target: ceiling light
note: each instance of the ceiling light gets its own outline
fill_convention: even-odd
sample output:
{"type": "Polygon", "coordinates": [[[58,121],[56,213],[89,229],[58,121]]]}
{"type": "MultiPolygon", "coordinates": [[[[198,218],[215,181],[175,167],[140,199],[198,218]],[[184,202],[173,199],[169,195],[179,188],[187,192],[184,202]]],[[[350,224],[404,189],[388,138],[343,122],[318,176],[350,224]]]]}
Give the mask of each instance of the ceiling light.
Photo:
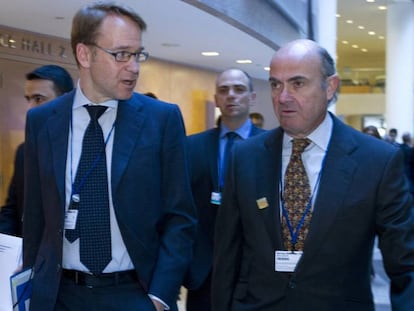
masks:
{"type": "Polygon", "coordinates": [[[267,67],[262,68],[266,71],[270,71],[270,67],[267,66],[267,67]]]}
{"type": "Polygon", "coordinates": [[[376,34],[374,31],[369,31],[368,34],[372,36],[376,34]]]}
{"type": "Polygon", "coordinates": [[[217,56],[220,54],[217,52],[211,51],[209,52],[202,52],[201,54],[204,56],[217,56]]]}
{"type": "Polygon", "coordinates": [[[387,7],[385,6],[378,6],[378,9],[381,10],[387,10],[387,7]]]}
{"type": "Polygon", "coordinates": [[[364,48],[362,48],[361,51],[364,52],[368,52],[368,50],[364,48]]]}
{"type": "Polygon", "coordinates": [[[386,38],[384,36],[380,36],[378,37],[380,40],[384,40],[386,38]]]}
{"type": "Polygon", "coordinates": [[[239,64],[251,64],[252,62],[252,61],[248,59],[243,59],[245,60],[237,60],[235,61],[239,64]]]}
{"type": "Polygon", "coordinates": [[[353,24],[353,20],[347,20],[346,23],[351,24],[353,24]]]}
{"type": "Polygon", "coordinates": [[[161,45],[164,47],[180,47],[180,44],[176,43],[162,43],[161,45]]]}
{"type": "Polygon", "coordinates": [[[352,48],[358,48],[359,46],[355,44],[354,45],[353,43],[352,48]]]}
{"type": "Polygon", "coordinates": [[[342,43],[344,44],[348,44],[349,42],[345,40],[343,40],[342,43]]]}
{"type": "Polygon", "coordinates": [[[362,30],[366,28],[365,27],[361,25],[357,27],[359,28],[358,29],[362,30]]]}
{"type": "Polygon", "coordinates": [[[342,17],[341,16],[341,14],[337,13],[336,16],[338,18],[342,17]]]}
{"type": "Polygon", "coordinates": [[[366,2],[370,3],[374,3],[376,1],[374,0],[366,0],[366,2]]]}

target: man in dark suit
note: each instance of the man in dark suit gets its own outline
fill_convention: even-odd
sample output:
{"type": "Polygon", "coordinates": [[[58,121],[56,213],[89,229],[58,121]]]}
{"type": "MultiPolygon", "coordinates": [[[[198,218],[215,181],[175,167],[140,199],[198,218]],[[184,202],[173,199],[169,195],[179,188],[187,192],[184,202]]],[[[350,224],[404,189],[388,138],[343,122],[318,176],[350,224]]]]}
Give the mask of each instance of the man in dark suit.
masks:
{"type": "Polygon", "coordinates": [[[249,109],[255,102],[256,95],[251,79],[247,73],[239,69],[233,69],[226,70],[219,74],[216,80],[216,87],[215,102],[221,113],[221,121],[219,127],[195,134],[188,137],[188,145],[192,190],[198,212],[199,222],[194,249],[194,257],[191,263],[189,272],[187,275],[185,285],[188,289],[187,300],[187,311],[211,311],[211,297],[210,293],[213,250],[213,235],[216,213],[219,207],[224,178],[224,160],[225,148],[228,143],[227,133],[232,132],[237,133],[236,142],[265,131],[253,126],[249,116],[249,109]]]}
{"type": "Polygon", "coordinates": [[[413,195],[414,193],[414,150],[412,146],[412,141],[411,134],[407,132],[405,132],[402,136],[402,142],[399,146],[403,152],[404,156],[404,169],[405,175],[407,178],[409,182],[410,187],[410,191],[413,195]]]}
{"type": "MultiPolygon", "coordinates": [[[[69,73],[62,67],[55,65],[46,65],[37,68],[26,74],[26,79],[24,89],[24,96],[28,103],[30,108],[43,104],[73,89],[73,80],[69,73]]],[[[23,186],[24,180],[24,145],[23,143],[18,146],[15,154],[14,171],[9,187],[5,204],[0,211],[0,232],[11,235],[22,236],[23,197],[24,190],[23,186]]]]}
{"type": "Polygon", "coordinates": [[[149,56],[142,48],[142,33],[146,27],[145,22],[132,9],[111,3],[100,2],[83,6],[73,18],[71,38],[72,46],[78,65],[80,78],[76,90],[47,104],[30,110],[27,118],[25,152],[25,201],[24,232],[30,232],[24,238],[24,267],[32,267],[34,271],[30,310],[177,310],[176,299],[191,256],[195,222],[195,214],[186,159],[184,123],[178,107],[133,92],[139,74],[140,64],[149,56]],[[104,182],[105,190],[94,193],[104,182]],[[88,153],[92,155],[93,163],[87,161],[88,153]]]}
{"type": "Polygon", "coordinates": [[[339,82],[333,60],[326,50],[309,40],[296,40],[280,48],[272,58],[270,69],[270,82],[273,106],[281,127],[235,145],[230,162],[222,204],[218,211],[215,236],[215,255],[212,286],[213,311],[258,311],[288,310],[292,311],[315,310],[321,311],[344,310],[375,311],[370,283],[371,262],[374,240],[377,234],[386,272],[391,280],[391,302],[394,310],[405,311],[414,310],[414,220],[413,201],[403,174],[403,160],[401,150],[351,128],[327,111],[330,101],[335,97],[339,82]],[[297,191],[286,194],[293,184],[297,191]]]}

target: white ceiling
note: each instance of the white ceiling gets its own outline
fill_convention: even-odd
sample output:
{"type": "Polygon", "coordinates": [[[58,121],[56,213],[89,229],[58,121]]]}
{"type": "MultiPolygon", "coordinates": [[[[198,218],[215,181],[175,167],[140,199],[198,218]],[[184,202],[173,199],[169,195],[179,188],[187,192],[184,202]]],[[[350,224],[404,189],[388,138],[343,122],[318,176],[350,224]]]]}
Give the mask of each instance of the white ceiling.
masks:
{"type": "MultiPolygon", "coordinates": [[[[132,7],[142,16],[148,25],[148,29],[144,35],[144,45],[152,57],[209,69],[219,71],[227,67],[236,66],[235,59],[253,59],[253,64],[245,65],[240,65],[254,77],[267,80],[269,74],[262,68],[267,66],[274,51],[264,44],[220,20],[190,5],[179,0],[124,0],[123,2],[132,7]],[[207,57],[201,56],[201,51],[220,51],[220,57],[207,57]],[[173,45],[169,47],[164,45],[173,45]]],[[[6,26],[69,39],[71,19],[82,4],[92,2],[87,0],[14,0],[3,3],[0,12],[0,23],[6,26]]],[[[367,30],[374,30],[379,34],[385,35],[385,12],[380,12],[376,9],[378,2],[383,5],[388,0],[376,0],[377,3],[368,3],[364,0],[338,0],[338,11],[342,16],[338,21],[338,42],[345,39],[349,41],[349,45],[338,44],[337,55],[341,57],[348,54],[354,57],[356,53],[364,53],[350,47],[354,43],[369,50],[364,55],[371,53],[384,53],[385,46],[384,41],[367,34],[367,30]],[[352,25],[344,23],[344,19],[352,19],[356,22],[352,25]],[[366,27],[363,32],[356,27],[360,24],[366,27]]]]}

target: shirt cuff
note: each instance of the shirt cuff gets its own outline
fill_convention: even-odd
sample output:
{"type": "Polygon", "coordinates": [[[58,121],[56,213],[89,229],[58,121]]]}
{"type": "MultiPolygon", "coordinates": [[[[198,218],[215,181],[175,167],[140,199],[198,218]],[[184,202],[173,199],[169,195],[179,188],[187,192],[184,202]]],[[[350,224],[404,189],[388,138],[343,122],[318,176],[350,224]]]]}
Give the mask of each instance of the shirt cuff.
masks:
{"type": "Polygon", "coordinates": [[[150,298],[159,302],[164,306],[164,310],[170,310],[170,308],[164,301],[157,297],[151,294],[148,294],[148,295],[150,298]]]}

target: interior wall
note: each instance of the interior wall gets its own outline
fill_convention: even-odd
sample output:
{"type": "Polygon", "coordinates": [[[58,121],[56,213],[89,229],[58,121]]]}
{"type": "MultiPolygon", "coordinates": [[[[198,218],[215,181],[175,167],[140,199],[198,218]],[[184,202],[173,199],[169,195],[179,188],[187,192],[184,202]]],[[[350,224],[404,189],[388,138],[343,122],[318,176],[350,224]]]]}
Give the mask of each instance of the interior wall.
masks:
{"type": "MultiPolygon", "coordinates": [[[[24,130],[27,104],[23,96],[24,88],[25,74],[39,66],[47,64],[56,64],[65,67],[71,74],[76,84],[78,76],[77,69],[73,57],[60,58],[56,54],[47,56],[43,50],[37,48],[41,42],[44,46],[64,45],[66,51],[70,51],[67,40],[30,33],[30,37],[26,36],[24,50],[19,50],[19,45],[0,48],[0,108],[0,205],[5,201],[8,187],[13,171],[14,159],[16,147],[24,140],[24,130]]],[[[210,71],[155,59],[151,59],[147,62],[142,64],[137,88],[137,92],[154,92],[161,100],[178,104],[182,112],[186,128],[188,134],[199,132],[214,126],[215,114],[214,103],[215,81],[217,72],[210,71]]],[[[269,85],[267,81],[254,79],[253,83],[257,94],[257,102],[250,110],[264,114],[266,130],[275,127],[278,123],[274,115],[270,99],[269,85]]],[[[21,32],[13,29],[13,37],[17,39],[21,32]]]]}
{"type": "MultiPolygon", "coordinates": [[[[152,59],[141,66],[140,75],[137,90],[142,93],[149,92],[153,92],[162,100],[178,104],[182,112],[188,134],[196,133],[211,127],[205,120],[211,119],[205,115],[208,111],[213,112],[207,108],[208,102],[214,102],[215,83],[217,72],[215,72],[154,59],[152,59]],[[199,97],[195,100],[194,95],[195,91],[199,93],[203,100],[199,97]],[[204,114],[200,112],[204,110],[204,114]]],[[[253,79],[253,83],[257,96],[256,104],[250,108],[252,112],[260,112],[265,118],[265,128],[270,129],[276,127],[278,123],[273,111],[270,94],[270,90],[268,81],[253,79]]]]}

